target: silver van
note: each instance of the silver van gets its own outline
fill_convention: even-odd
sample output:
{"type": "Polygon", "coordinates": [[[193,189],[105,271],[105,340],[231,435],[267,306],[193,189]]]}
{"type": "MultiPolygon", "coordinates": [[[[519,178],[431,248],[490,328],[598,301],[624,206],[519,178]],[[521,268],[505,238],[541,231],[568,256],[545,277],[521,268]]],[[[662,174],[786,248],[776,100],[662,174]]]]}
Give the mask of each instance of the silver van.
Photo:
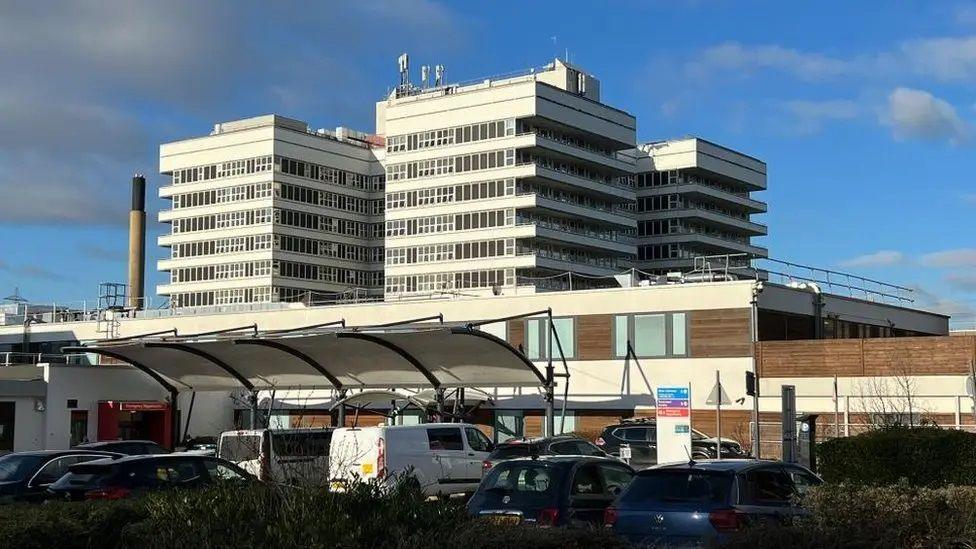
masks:
{"type": "Polygon", "coordinates": [[[310,428],[306,429],[261,429],[228,431],[221,434],[218,443],[217,456],[233,463],[262,480],[279,483],[310,486],[326,485],[329,477],[329,450],[334,428],[310,428]]]}

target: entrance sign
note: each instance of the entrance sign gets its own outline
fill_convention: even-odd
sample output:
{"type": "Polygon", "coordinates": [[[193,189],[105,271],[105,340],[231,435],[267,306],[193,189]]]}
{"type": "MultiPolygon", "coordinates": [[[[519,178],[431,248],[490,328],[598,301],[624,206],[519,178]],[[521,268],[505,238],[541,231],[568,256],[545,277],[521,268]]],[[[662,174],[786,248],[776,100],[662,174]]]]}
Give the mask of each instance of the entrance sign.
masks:
{"type": "Polygon", "coordinates": [[[663,386],[656,389],[657,436],[657,463],[663,463],[689,460],[691,455],[691,425],[690,388],[686,386],[663,386]]]}

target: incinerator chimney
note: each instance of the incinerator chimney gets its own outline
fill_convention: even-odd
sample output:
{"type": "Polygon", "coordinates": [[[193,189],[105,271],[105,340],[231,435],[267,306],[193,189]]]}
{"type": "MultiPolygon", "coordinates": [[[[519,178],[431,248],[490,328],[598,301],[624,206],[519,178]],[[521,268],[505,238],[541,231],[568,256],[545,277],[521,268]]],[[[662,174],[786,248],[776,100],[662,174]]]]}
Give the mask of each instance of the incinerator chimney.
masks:
{"type": "Polygon", "coordinates": [[[145,224],[146,219],[145,206],[145,178],[137,173],[132,179],[132,202],[129,217],[128,291],[128,307],[134,309],[142,309],[144,305],[145,244],[146,235],[145,224]]]}

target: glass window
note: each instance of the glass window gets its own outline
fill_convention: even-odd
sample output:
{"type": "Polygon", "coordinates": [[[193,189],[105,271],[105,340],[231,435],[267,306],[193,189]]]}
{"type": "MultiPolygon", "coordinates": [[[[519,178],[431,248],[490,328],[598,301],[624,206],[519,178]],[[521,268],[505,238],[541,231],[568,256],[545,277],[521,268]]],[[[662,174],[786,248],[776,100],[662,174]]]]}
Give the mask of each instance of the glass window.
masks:
{"type": "Polygon", "coordinates": [[[524,417],[520,411],[495,411],[494,434],[496,442],[522,437],[524,433],[524,417]]]}
{"type": "Polygon", "coordinates": [[[467,427],[469,428],[465,428],[465,434],[469,445],[472,450],[482,452],[487,452],[491,451],[491,443],[481,431],[475,428],[467,427]]]}
{"type": "Polygon", "coordinates": [[[686,344],[687,340],[686,333],[686,313],[674,313],[671,315],[672,329],[672,344],[671,355],[682,356],[687,354],[686,344]]]}
{"type": "Polygon", "coordinates": [[[766,469],[749,472],[746,476],[748,497],[748,503],[757,504],[787,504],[794,493],[792,480],[781,469],[766,469]]]}
{"type": "Polygon", "coordinates": [[[225,464],[212,460],[206,460],[205,463],[208,473],[211,479],[228,480],[237,480],[245,478],[236,471],[225,464]]]}
{"type": "Polygon", "coordinates": [[[629,317],[625,315],[619,315],[614,317],[614,342],[615,356],[620,357],[624,357],[628,355],[629,321],[629,317]]]}
{"type": "Polygon", "coordinates": [[[661,502],[688,502],[722,504],[728,502],[732,493],[733,476],[722,472],[657,469],[642,472],[635,477],[633,482],[621,497],[621,503],[636,505],[661,502]]]}
{"type": "Polygon", "coordinates": [[[432,428],[427,430],[429,445],[430,450],[463,450],[464,447],[460,428],[432,428]]]}
{"type": "Polygon", "coordinates": [[[526,322],[526,337],[525,346],[526,356],[530,359],[537,359],[541,357],[540,343],[541,339],[540,334],[540,327],[543,322],[533,319],[526,322]]]}
{"type": "Polygon", "coordinates": [[[637,356],[652,357],[661,356],[665,356],[667,351],[666,346],[665,315],[634,315],[634,349],[637,356]]]}
{"type": "MultiPolygon", "coordinates": [[[[618,465],[610,464],[601,464],[599,467],[602,473],[608,492],[612,495],[616,495],[622,492],[629,484],[634,476],[633,472],[626,468],[618,465]]],[[[598,454],[590,454],[593,455],[600,455],[598,454]]]]}
{"type": "Polygon", "coordinates": [[[575,323],[573,318],[558,318],[553,320],[553,330],[555,334],[549,346],[553,350],[552,354],[553,358],[563,358],[570,359],[574,358],[575,344],[575,323]],[[562,357],[558,352],[561,345],[562,357]],[[557,336],[559,344],[557,347],[556,340],[557,336]]]}

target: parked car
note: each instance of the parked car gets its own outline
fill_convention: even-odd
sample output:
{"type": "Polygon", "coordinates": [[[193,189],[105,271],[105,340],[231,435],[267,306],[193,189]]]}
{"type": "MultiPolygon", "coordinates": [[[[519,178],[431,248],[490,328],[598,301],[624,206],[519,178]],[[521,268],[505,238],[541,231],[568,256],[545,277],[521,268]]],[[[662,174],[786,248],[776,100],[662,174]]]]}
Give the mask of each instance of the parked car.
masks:
{"type": "Polygon", "coordinates": [[[165,455],[126,456],[113,459],[102,459],[70,466],[66,475],[48,487],[48,494],[55,499],[76,500],[93,500],[120,499],[154,490],[197,487],[221,480],[244,481],[253,478],[246,471],[227,461],[217,458],[190,454],[172,453],[165,455]]]}
{"type": "Polygon", "coordinates": [[[334,430],[330,428],[304,429],[263,429],[228,431],[221,434],[217,448],[217,457],[228,460],[262,480],[281,483],[309,485],[325,485],[329,478],[329,452],[334,430]]]}
{"type": "MultiPolygon", "coordinates": [[[[638,468],[646,467],[657,463],[657,428],[656,421],[652,419],[627,420],[605,427],[600,436],[595,440],[595,444],[612,456],[619,456],[621,444],[628,444],[631,449],[630,464],[638,468]]],[[[692,446],[691,459],[702,460],[716,457],[716,440],[696,430],[692,430],[691,442],[692,446]]],[[[722,437],[722,458],[736,459],[748,457],[748,453],[743,450],[739,442],[722,437]]]]}
{"type": "Polygon", "coordinates": [[[196,437],[188,439],[177,448],[178,451],[216,457],[218,442],[217,438],[212,436],[204,436],[202,437],[196,437]]]}
{"type": "Polygon", "coordinates": [[[47,498],[47,488],[67,473],[70,465],[112,457],[117,457],[121,455],[107,452],[79,450],[41,451],[11,453],[0,456],[0,502],[35,502],[47,498]]]}
{"type": "Polygon", "coordinates": [[[809,488],[821,484],[822,480],[809,470],[798,465],[772,461],[748,460],[711,460],[711,461],[664,465],[638,472],[630,485],[606,512],[605,525],[634,543],[671,545],[721,543],[725,538],[745,525],[764,520],[787,521],[805,511],[797,504],[809,488]]]}
{"type": "Polygon", "coordinates": [[[550,455],[568,455],[585,456],[608,457],[608,454],[592,443],[579,437],[570,435],[558,435],[560,436],[532,438],[510,439],[497,445],[483,464],[483,469],[486,471],[502,461],[526,457],[550,455]]]}
{"type": "Polygon", "coordinates": [[[384,426],[336,429],[332,439],[329,459],[333,490],[342,490],[348,483],[356,480],[389,479],[408,474],[413,476],[420,484],[425,494],[442,496],[458,493],[473,493],[482,479],[483,463],[494,448],[493,443],[474,425],[459,423],[432,423],[406,426],[384,426]]]}
{"type": "Polygon", "coordinates": [[[73,447],[79,449],[94,450],[117,453],[127,455],[150,455],[167,454],[172,452],[154,441],[144,440],[114,440],[112,441],[104,441],[84,443],[73,447]]]}
{"type": "Polygon", "coordinates": [[[601,524],[607,508],[630,482],[634,474],[633,468],[613,458],[570,456],[545,456],[536,458],[522,458],[501,462],[488,472],[477,491],[467,504],[469,514],[485,518],[491,522],[503,524],[531,524],[541,526],[591,526],[601,524]]]}

